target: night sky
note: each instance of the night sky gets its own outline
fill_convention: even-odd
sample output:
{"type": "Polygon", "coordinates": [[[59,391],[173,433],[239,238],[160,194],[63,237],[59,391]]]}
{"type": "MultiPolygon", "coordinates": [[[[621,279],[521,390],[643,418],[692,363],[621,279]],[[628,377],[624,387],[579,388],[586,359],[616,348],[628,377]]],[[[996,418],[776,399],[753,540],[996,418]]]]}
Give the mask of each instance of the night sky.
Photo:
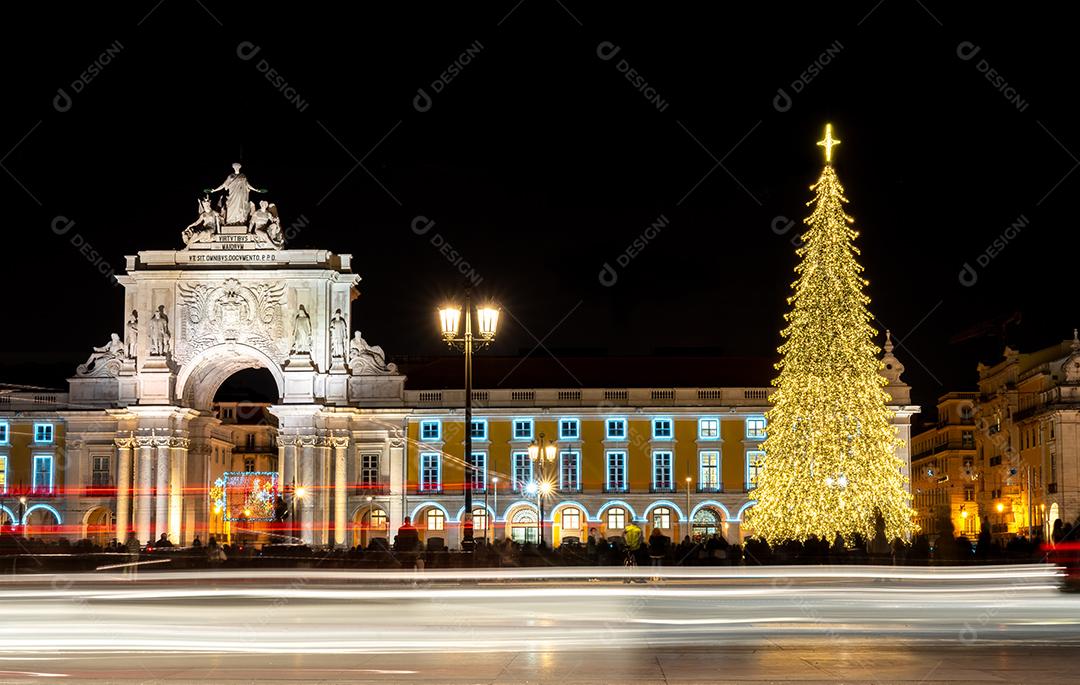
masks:
{"type": "Polygon", "coordinates": [[[1065,260],[1073,251],[1080,123],[1072,108],[1076,85],[1075,20],[1030,6],[1012,14],[973,4],[895,0],[811,6],[717,3],[709,9],[660,6],[650,11],[609,3],[537,0],[428,6],[295,3],[285,7],[213,0],[64,6],[25,3],[6,8],[3,164],[5,334],[0,337],[0,380],[59,386],[94,346],[123,329],[122,290],[101,274],[141,249],[176,249],[203,188],[219,185],[234,160],[280,209],[284,225],[307,223],[289,245],[353,254],[363,296],[354,303],[353,323],[392,357],[442,353],[432,309],[467,281],[433,242],[447,242],[482,278],[475,291],[502,304],[506,319],[495,354],[576,354],[774,355],[796,258],[792,242],[822,162],[817,142],[828,120],[842,141],[834,160],[856,220],[873,313],[892,330],[917,401],[929,405],[945,391],[973,388],[976,362],[998,359],[1004,339],[1027,350],[1066,339],[1080,322],[1072,297],[1076,277],[1065,260]],[[652,223],[666,223],[624,267],[617,260],[652,223]],[[84,242],[100,254],[95,264],[72,244],[84,242]],[[614,284],[600,283],[605,262],[617,269],[614,284]]]}

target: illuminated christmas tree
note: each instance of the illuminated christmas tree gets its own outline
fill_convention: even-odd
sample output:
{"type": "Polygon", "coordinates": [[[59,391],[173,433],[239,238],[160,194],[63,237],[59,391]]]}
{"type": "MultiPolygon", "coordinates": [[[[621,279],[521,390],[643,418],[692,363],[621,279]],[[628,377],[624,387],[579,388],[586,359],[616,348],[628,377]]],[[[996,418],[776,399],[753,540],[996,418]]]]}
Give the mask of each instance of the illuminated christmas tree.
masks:
{"type": "Polygon", "coordinates": [[[787,539],[804,540],[813,534],[831,541],[838,532],[847,538],[856,531],[868,540],[874,537],[877,511],[884,519],[888,540],[913,531],[911,497],[905,488],[904,462],[894,452],[899,444],[888,402],[871,316],[854,240],[858,234],[843,207],[847,200],[830,160],[833,147],[841,142],[834,138],[829,124],[822,142],[826,164],[813,190],[812,211],[797,254],[801,259],[787,314],[773,394],[763,464],[753,495],[758,502],[747,511],[747,524],[771,542],[787,539]]]}

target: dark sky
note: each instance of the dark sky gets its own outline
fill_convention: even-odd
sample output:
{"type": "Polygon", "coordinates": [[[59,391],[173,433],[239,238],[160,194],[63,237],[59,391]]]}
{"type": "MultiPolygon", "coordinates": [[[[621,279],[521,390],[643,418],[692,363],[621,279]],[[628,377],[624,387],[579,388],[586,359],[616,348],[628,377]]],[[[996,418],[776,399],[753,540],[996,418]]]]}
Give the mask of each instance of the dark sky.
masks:
{"type": "Polygon", "coordinates": [[[1076,81],[1075,18],[1030,6],[1010,13],[980,4],[878,0],[834,6],[754,3],[644,9],[572,0],[427,5],[305,2],[283,6],[213,0],[140,3],[22,4],[6,8],[2,205],[8,210],[3,266],[7,329],[0,339],[0,379],[55,385],[122,324],[122,295],[71,242],[85,240],[117,271],[137,250],[176,248],[202,188],[220,183],[238,158],[254,185],[267,187],[287,226],[303,216],[309,224],[290,244],[353,254],[363,293],[352,312],[365,337],[394,356],[439,353],[432,308],[465,280],[431,241],[438,233],[484,278],[477,290],[498,300],[508,312],[497,353],[590,348],[621,355],[690,347],[727,355],[774,355],[795,259],[783,217],[801,220],[822,160],[817,141],[827,120],[842,140],[834,158],[855,215],[874,314],[904,343],[898,351],[920,402],[974,384],[976,362],[1001,353],[1000,321],[1021,313],[1007,339],[1028,349],[1064,339],[1080,321],[1071,297],[1076,279],[1065,259],[1073,250],[1080,123],[1072,108],[1076,81]],[[597,276],[662,214],[668,225],[605,286],[597,276]],[[1027,224],[984,267],[976,259],[1017,220],[1027,224]],[[476,55],[436,93],[432,85],[471,46],[476,55]],[[92,77],[72,86],[111,47],[114,54],[92,77]],[[410,229],[417,215],[436,221],[424,236],[410,229]],[[622,72],[636,70],[652,90],[641,92],[622,72]],[[974,284],[964,286],[958,277],[966,262],[975,268],[974,284]],[[413,106],[421,87],[432,97],[426,112],[413,106]],[[270,67],[288,84],[285,93],[265,77],[270,67]]]}

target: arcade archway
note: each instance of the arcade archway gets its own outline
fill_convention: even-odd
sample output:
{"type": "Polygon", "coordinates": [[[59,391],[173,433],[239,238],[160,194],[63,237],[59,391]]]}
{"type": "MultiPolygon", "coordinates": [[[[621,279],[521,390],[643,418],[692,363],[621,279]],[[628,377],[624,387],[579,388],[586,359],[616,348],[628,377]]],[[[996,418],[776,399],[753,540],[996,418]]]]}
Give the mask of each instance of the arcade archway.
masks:
{"type": "Polygon", "coordinates": [[[87,512],[83,519],[83,526],[82,537],[90,540],[95,544],[103,546],[108,544],[115,536],[115,518],[112,512],[104,507],[95,507],[87,512]]]}

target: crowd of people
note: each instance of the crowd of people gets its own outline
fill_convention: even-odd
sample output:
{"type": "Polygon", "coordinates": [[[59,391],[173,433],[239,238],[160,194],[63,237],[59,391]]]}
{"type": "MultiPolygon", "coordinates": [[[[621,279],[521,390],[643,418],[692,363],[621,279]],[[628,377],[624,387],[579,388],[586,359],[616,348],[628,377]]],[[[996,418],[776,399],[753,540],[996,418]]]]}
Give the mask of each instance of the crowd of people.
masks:
{"type": "MultiPolygon", "coordinates": [[[[620,536],[605,537],[592,527],[584,541],[568,538],[555,548],[534,541],[520,542],[508,538],[475,540],[471,555],[448,549],[443,538],[421,539],[419,532],[407,518],[392,541],[374,537],[367,546],[321,550],[297,544],[256,545],[249,542],[221,543],[212,535],[204,542],[198,535],[188,547],[175,547],[164,533],[156,542],[143,546],[132,535],[123,544],[115,539],[104,545],[88,540],[47,539],[0,534],[0,568],[7,572],[101,567],[156,560],[167,568],[307,566],[423,569],[428,568],[549,566],[695,566],[712,565],[839,564],[948,565],[1039,562],[1047,559],[1047,547],[1041,539],[1014,535],[1005,542],[992,538],[986,526],[975,540],[946,531],[934,537],[919,533],[910,542],[895,538],[890,544],[880,534],[869,541],[856,533],[846,539],[838,535],[831,541],[811,535],[805,542],[792,540],[771,544],[762,538],[748,537],[742,544],[730,543],[719,533],[693,538],[686,536],[676,543],[656,528],[646,537],[636,524],[629,524],[620,536]]],[[[1057,521],[1051,539],[1054,544],[1080,539],[1080,528],[1057,521]]]]}

